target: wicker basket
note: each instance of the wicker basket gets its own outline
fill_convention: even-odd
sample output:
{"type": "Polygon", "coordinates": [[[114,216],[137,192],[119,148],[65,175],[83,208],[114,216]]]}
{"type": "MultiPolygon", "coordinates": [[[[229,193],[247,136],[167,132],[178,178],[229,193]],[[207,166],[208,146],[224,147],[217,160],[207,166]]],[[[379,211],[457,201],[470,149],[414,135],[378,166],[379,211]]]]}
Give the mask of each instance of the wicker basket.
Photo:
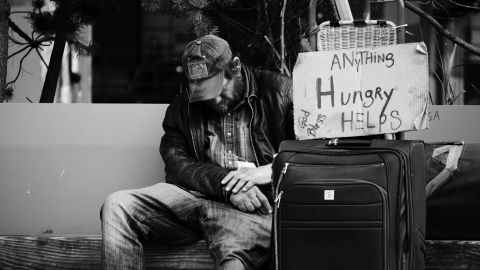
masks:
{"type": "Polygon", "coordinates": [[[328,21],[322,23],[318,26],[317,41],[317,51],[329,51],[343,49],[362,48],[396,44],[397,42],[396,27],[394,23],[387,21],[370,20],[364,22],[342,21],[331,23],[328,21]]]}

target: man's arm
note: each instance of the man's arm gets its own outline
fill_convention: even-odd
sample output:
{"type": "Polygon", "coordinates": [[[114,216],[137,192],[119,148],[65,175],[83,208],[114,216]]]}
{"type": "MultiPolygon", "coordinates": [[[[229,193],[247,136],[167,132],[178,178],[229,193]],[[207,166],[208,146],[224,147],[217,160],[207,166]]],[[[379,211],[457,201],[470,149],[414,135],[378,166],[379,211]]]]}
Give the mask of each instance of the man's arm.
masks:
{"type": "Polygon", "coordinates": [[[186,136],[190,136],[189,127],[182,124],[180,106],[182,105],[177,101],[172,102],[167,110],[163,124],[165,134],[162,138],[160,146],[160,152],[165,163],[166,181],[173,184],[183,187],[187,189],[197,191],[210,198],[220,200],[226,200],[226,192],[222,189],[221,180],[228,174],[228,170],[213,164],[199,161],[189,149],[186,136]]]}
{"type": "Polygon", "coordinates": [[[232,194],[229,199],[231,203],[241,211],[246,212],[251,212],[258,211],[263,214],[268,214],[272,213],[272,209],[268,200],[266,196],[261,192],[257,186],[252,186],[254,187],[244,192],[243,191],[236,194],[232,194]]]}
{"type": "Polygon", "coordinates": [[[221,184],[224,185],[225,190],[228,192],[232,191],[234,194],[240,191],[245,192],[249,190],[254,186],[259,185],[265,185],[271,183],[271,173],[272,175],[271,163],[266,165],[254,168],[242,168],[235,171],[231,171],[222,179],[221,184]]]}

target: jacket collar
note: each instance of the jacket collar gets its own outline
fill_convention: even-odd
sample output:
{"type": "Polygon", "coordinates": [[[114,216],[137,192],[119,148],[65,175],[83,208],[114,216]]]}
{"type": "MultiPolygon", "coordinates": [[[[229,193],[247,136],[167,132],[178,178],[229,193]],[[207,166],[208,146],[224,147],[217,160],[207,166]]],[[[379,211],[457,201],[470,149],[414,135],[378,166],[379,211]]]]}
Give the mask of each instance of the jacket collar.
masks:
{"type": "Polygon", "coordinates": [[[253,77],[254,73],[248,67],[242,66],[242,70],[243,76],[245,80],[245,84],[247,88],[247,99],[249,99],[251,97],[257,97],[258,93],[258,89],[256,84],[254,83],[255,81],[253,77]]]}

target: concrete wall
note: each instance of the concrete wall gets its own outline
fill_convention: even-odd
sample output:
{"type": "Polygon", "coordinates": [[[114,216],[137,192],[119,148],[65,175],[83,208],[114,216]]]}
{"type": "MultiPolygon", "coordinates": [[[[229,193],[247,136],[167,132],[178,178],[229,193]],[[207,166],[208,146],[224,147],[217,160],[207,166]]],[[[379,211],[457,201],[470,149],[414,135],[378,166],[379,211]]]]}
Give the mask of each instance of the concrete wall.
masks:
{"type": "Polygon", "coordinates": [[[56,235],[75,234],[100,234],[99,209],[106,196],[115,190],[144,187],[164,180],[164,166],[158,151],[159,144],[163,131],[161,126],[167,105],[159,104],[153,105],[57,104],[12,104],[0,104],[0,235],[11,234],[52,234],[56,235]]]}
{"type": "Polygon", "coordinates": [[[430,125],[429,129],[418,131],[407,132],[405,135],[405,139],[420,139],[426,142],[438,142],[464,140],[467,143],[480,143],[480,106],[473,105],[457,106],[448,106],[434,105],[429,107],[429,123],[430,125]]]}
{"type": "MultiPolygon", "coordinates": [[[[11,234],[100,234],[99,209],[106,196],[115,190],[145,187],[164,180],[164,166],[158,151],[159,142],[163,132],[161,125],[167,105],[139,105],[73,104],[12,104],[0,104],[0,235],[11,234]]],[[[422,139],[428,142],[456,140],[462,139],[470,143],[480,143],[480,106],[430,106],[430,129],[406,134],[407,139],[422,139]]]]}

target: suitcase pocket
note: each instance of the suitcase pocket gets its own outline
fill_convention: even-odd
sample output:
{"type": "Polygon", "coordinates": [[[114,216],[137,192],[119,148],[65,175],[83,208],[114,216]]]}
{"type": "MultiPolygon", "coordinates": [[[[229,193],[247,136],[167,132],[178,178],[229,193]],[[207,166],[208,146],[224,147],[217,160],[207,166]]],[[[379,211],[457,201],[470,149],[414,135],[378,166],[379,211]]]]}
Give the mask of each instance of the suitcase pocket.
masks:
{"type": "Polygon", "coordinates": [[[279,268],[283,270],[296,269],[363,269],[374,270],[387,269],[386,245],[388,233],[387,228],[387,205],[386,192],[382,187],[370,182],[352,179],[334,180],[329,181],[312,179],[302,181],[290,186],[284,190],[281,196],[281,201],[277,202],[278,212],[278,242],[279,268]]]}

